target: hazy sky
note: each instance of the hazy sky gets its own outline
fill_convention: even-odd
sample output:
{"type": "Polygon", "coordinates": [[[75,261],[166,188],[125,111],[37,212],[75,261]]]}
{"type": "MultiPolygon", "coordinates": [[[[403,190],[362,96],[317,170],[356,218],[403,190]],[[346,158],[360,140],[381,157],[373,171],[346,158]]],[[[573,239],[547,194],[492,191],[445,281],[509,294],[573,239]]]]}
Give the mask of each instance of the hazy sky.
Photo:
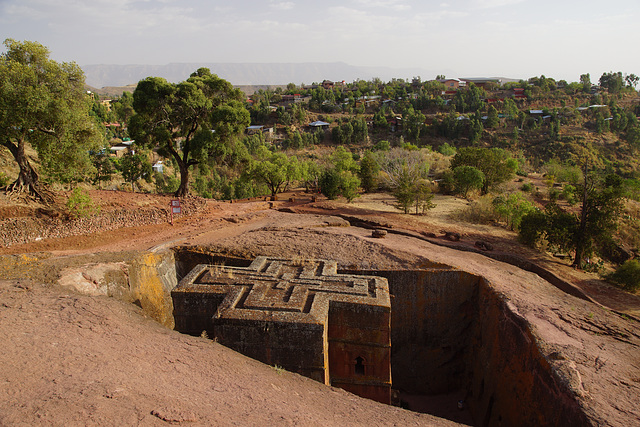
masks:
{"type": "MultiPolygon", "coordinates": [[[[589,72],[594,82],[606,71],[640,74],[639,36],[640,0],[452,0],[447,2],[427,0],[326,0],[322,1],[276,0],[0,0],[0,39],[35,40],[49,47],[55,60],[76,62],[80,65],[101,64],[165,64],[175,62],[341,62],[364,66],[417,67],[447,73],[447,77],[499,76],[521,78],[541,75],[576,82],[580,74],[589,72]]],[[[434,76],[420,76],[425,80],[434,76]]]]}

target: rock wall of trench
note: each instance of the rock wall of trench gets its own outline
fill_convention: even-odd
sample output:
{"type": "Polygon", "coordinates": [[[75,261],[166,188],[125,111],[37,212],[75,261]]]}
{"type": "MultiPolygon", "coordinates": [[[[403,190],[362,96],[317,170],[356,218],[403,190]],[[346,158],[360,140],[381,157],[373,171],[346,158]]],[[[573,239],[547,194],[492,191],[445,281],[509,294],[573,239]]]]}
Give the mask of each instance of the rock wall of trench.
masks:
{"type": "Polygon", "coordinates": [[[531,426],[546,425],[569,426],[584,426],[592,424],[580,407],[571,390],[563,383],[540,351],[527,321],[510,308],[508,301],[496,294],[484,278],[479,278],[479,283],[476,301],[476,317],[465,357],[469,380],[467,387],[469,393],[469,403],[478,425],[512,425],[531,426]]]}
{"type": "Polygon", "coordinates": [[[467,392],[467,403],[477,425],[591,425],[571,392],[555,373],[539,350],[526,320],[518,316],[484,278],[458,270],[426,270],[422,271],[357,271],[358,274],[379,275],[388,279],[392,298],[392,375],[393,387],[413,394],[439,394],[462,390],[467,392]]]}

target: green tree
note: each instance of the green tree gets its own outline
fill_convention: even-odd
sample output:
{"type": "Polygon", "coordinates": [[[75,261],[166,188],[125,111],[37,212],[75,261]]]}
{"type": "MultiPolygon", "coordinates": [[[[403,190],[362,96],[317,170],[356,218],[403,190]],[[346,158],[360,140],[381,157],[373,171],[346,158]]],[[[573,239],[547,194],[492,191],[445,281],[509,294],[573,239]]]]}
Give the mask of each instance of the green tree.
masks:
{"type": "Polygon", "coordinates": [[[533,204],[523,197],[522,193],[516,192],[517,193],[512,193],[507,196],[499,196],[495,197],[492,203],[496,212],[506,223],[510,230],[518,230],[520,226],[523,217],[529,213],[535,210],[535,208],[533,204]]]}
{"type": "Polygon", "coordinates": [[[133,95],[131,92],[125,91],[120,98],[112,102],[111,106],[116,116],[117,120],[123,123],[128,123],[130,119],[135,113],[133,106],[133,95]]]}
{"type": "Polygon", "coordinates": [[[139,82],[133,95],[136,114],[130,119],[129,130],[137,143],[149,147],[160,146],[162,154],[170,155],[177,165],[180,173],[180,186],[174,195],[181,198],[189,193],[189,171],[191,167],[206,160],[213,151],[218,150],[218,146],[228,144],[243,132],[250,123],[250,116],[242,102],[244,96],[227,81],[213,74],[206,68],[200,68],[185,81],[174,85],[159,77],[149,77],[139,82]]]}
{"type": "Polygon", "coordinates": [[[356,174],[351,171],[346,170],[344,171],[340,171],[340,180],[339,189],[340,193],[347,201],[349,203],[359,196],[358,189],[360,188],[361,182],[359,178],[356,174]]]}
{"type": "Polygon", "coordinates": [[[603,73],[599,80],[600,86],[607,89],[610,93],[615,94],[619,93],[622,88],[624,88],[625,84],[622,73],[620,72],[614,73],[613,71],[608,73],[603,73]]]}
{"type": "Polygon", "coordinates": [[[587,73],[585,74],[581,74],[580,77],[580,83],[582,86],[582,91],[585,93],[589,93],[591,89],[592,84],[590,79],[590,75],[591,74],[587,73]]]}
{"type": "Polygon", "coordinates": [[[418,141],[425,122],[426,118],[420,111],[416,111],[410,106],[405,112],[403,116],[403,133],[404,137],[411,141],[418,141]]]}
{"type": "Polygon", "coordinates": [[[98,185],[100,189],[102,182],[109,181],[112,177],[115,171],[115,167],[112,160],[105,150],[101,150],[92,156],[92,160],[95,170],[95,175],[93,179],[93,183],[98,185]]]}
{"type": "Polygon", "coordinates": [[[487,119],[486,122],[486,126],[489,128],[493,129],[498,128],[500,121],[499,123],[499,118],[497,109],[492,105],[490,105],[488,111],[487,119]]]}
{"type": "Polygon", "coordinates": [[[544,239],[551,245],[565,251],[574,250],[573,266],[581,269],[585,258],[591,256],[598,248],[609,242],[617,227],[617,221],[623,206],[623,181],[619,176],[612,174],[604,176],[597,173],[587,173],[588,169],[585,164],[583,183],[577,187],[582,204],[578,216],[564,211],[555,203],[549,203],[543,212],[532,212],[523,217],[520,229],[520,237],[523,242],[530,245],[544,239]]]}
{"type": "Polygon", "coordinates": [[[319,179],[319,186],[320,190],[328,199],[333,200],[337,198],[340,194],[340,187],[341,179],[340,172],[334,168],[330,168],[325,170],[322,174],[319,179]]]}
{"type": "Polygon", "coordinates": [[[457,166],[472,166],[480,170],[484,175],[484,180],[481,190],[482,194],[487,194],[490,187],[494,186],[507,181],[512,178],[518,166],[517,160],[513,159],[507,152],[499,148],[486,148],[464,147],[459,149],[455,156],[451,160],[450,167],[453,171],[457,166]]]}
{"type": "Polygon", "coordinates": [[[454,185],[456,193],[466,197],[471,190],[477,189],[477,190],[481,189],[485,178],[483,173],[475,167],[466,165],[462,165],[453,169],[453,173],[454,185]]]}
{"type": "Polygon", "coordinates": [[[544,239],[552,249],[567,252],[574,249],[575,237],[577,227],[577,223],[575,215],[564,211],[554,202],[550,202],[543,211],[533,210],[525,214],[521,220],[519,230],[519,237],[522,242],[530,246],[532,246],[544,239]]]}
{"type": "Polygon", "coordinates": [[[358,165],[355,161],[351,152],[347,151],[344,147],[340,146],[334,151],[330,157],[330,165],[322,174],[319,180],[320,189],[322,193],[330,199],[334,199],[341,194],[345,199],[349,202],[359,195],[357,191],[361,183],[357,175],[359,171],[358,165]]]}
{"type": "Polygon", "coordinates": [[[357,172],[358,168],[358,165],[354,159],[352,153],[344,148],[343,146],[338,146],[330,156],[330,161],[334,168],[340,171],[347,170],[353,172],[357,172]]]}
{"type": "Polygon", "coordinates": [[[25,192],[44,201],[52,201],[52,196],[41,184],[39,174],[30,162],[25,150],[28,145],[35,149],[43,172],[54,179],[66,182],[76,181],[89,175],[92,167],[88,152],[100,145],[102,136],[98,131],[99,127],[90,117],[92,102],[84,87],[84,74],[76,63],[59,63],[49,59],[49,50],[39,43],[27,41],[23,42],[7,39],[4,43],[8,51],[0,56],[0,144],[9,150],[19,168],[19,174],[16,180],[5,189],[11,192],[25,192]]]}
{"type": "Polygon", "coordinates": [[[580,215],[575,238],[575,255],[573,265],[582,268],[583,258],[591,255],[596,244],[609,240],[617,228],[617,220],[623,208],[623,199],[624,191],[622,178],[614,174],[609,174],[604,177],[596,173],[589,171],[589,164],[585,162],[583,173],[583,182],[577,189],[581,203],[580,215]]]}
{"type": "Polygon", "coordinates": [[[303,180],[306,191],[312,191],[316,192],[319,188],[319,181],[323,171],[321,167],[318,162],[312,159],[309,159],[301,163],[301,179],[303,180]]]}
{"type": "Polygon", "coordinates": [[[140,179],[144,179],[148,182],[151,182],[152,176],[152,168],[150,163],[147,159],[147,157],[142,154],[137,153],[132,155],[127,155],[121,158],[119,162],[119,169],[125,181],[131,183],[132,191],[135,192],[135,183],[140,179]]]}
{"type": "Polygon", "coordinates": [[[362,188],[367,192],[371,192],[377,188],[378,182],[378,176],[380,169],[376,156],[370,151],[366,151],[360,161],[359,176],[361,180],[362,188]]]}
{"type": "Polygon", "coordinates": [[[503,103],[503,111],[506,116],[508,120],[516,121],[518,116],[519,110],[516,103],[515,102],[512,98],[506,98],[503,103]]]}
{"type": "Polygon", "coordinates": [[[271,153],[265,148],[262,157],[253,163],[250,168],[250,174],[254,179],[267,185],[271,193],[271,197],[276,197],[277,194],[285,190],[291,182],[299,179],[301,175],[301,168],[297,158],[293,156],[290,157],[281,152],[271,153]]]}
{"type": "Polygon", "coordinates": [[[453,104],[458,112],[462,113],[480,111],[484,104],[484,99],[486,99],[486,92],[481,88],[472,83],[470,83],[467,88],[458,90],[453,100],[453,104]]]}
{"type": "Polygon", "coordinates": [[[479,141],[483,133],[484,127],[478,113],[476,113],[470,118],[469,123],[469,139],[472,144],[474,144],[479,141]]]}
{"type": "Polygon", "coordinates": [[[374,112],[373,121],[373,127],[378,130],[382,132],[382,131],[386,131],[389,129],[389,125],[387,120],[382,110],[378,110],[375,114],[374,112]]]}
{"type": "Polygon", "coordinates": [[[628,87],[631,87],[635,89],[635,88],[640,80],[640,78],[636,75],[632,73],[632,74],[625,76],[625,83],[626,81],[628,87]]]}
{"type": "Polygon", "coordinates": [[[391,191],[397,202],[396,207],[408,214],[410,210],[414,205],[417,212],[432,208],[430,187],[427,180],[430,166],[425,154],[425,150],[407,150],[396,148],[379,157],[379,161],[385,184],[391,191]]]}
{"type": "Polygon", "coordinates": [[[427,213],[426,211],[435,207],[436,206],[433,202],[432,204],[433,194],[431,190],[431,186],[428,180],[423,178],[417,181],[414,186],[414,199],[415,215],[427,213]]]}

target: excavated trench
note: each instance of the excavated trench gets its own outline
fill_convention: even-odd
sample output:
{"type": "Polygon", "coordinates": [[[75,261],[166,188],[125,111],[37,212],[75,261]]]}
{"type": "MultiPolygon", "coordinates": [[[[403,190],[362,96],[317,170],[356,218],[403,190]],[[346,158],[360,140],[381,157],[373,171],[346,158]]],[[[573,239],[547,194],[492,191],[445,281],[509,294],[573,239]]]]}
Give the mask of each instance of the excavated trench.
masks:
{"type": "MultiPolygon", "coordinates": [[[[509,303],[495,293],[486,279],[460,270],[433,269],[412,271],[388,271],[338,270],[344,274],[375,275],[388,278],[391,297],[391,362],[393,389],[398,391],[408,409],[426,412],[455,421],[479,426],[496,425],[588,425],[589,421],[568,389],[560,382],[539,350],[526,322],[509,308],[509,303]]],[[[175,271],[178,281],[199,264],[217,264],[240,267],[247,267],[252,260],[210,255],[195,248],[175,250],[175,271]]]]}

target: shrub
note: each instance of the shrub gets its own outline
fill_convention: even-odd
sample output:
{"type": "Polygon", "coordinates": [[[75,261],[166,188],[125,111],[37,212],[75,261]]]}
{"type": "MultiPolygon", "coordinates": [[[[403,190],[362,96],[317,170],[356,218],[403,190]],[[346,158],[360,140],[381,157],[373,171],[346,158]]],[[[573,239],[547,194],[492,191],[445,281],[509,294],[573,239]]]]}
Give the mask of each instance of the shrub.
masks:
{"type": "Polygon", "coordinates": [[[620,285],[624,290],[633,291],[640,289],[640,261],[633,259],[625,262],[613,273],[608,276],[609,280],[620,285]]]}
{"type": "Polygon", "coordinates": [[[457,151],[455,147],[446,142],[445,142],[438,147],[438,152],[446,156],[451,156],[455,155],[457,151]]]}
{"type": "Polygon", "coordinates": [[[0,172],[0,187],[4,187],[8,185],[10,180],[9,179],[3,172],[0,172]]]}
{"type": "Polygon", "coordinates": [[[373,148],[377,151],[389,151],[390,149],[390,145],[389,141],[385,140],[382,140],[375,144],[373,148]]]}
{"type": "Polygon", "coordinates": [[[337,198],[340,192],[340,172],[335,169],[327,169],[321,176],[319,180],[319,185],[321,193],[325,195],[328,199],[332,200],[337,198]]]}
{"type": "Polygon", "coordinates": [[[496,214],[492,202],[492,195],[485,195],[470,203],[467,207],[452,213],[451,216],[453,219],[478,224],[487,224],[496,220],[496,214]]]}
{"type": "Polygon", "coordinates": [[[524,183],[520,188],[521,191],[526,192],[528,193],[533,191],[533,184],[529,182],[528,183],[524,183]]]}
{"type": "Polygon", "coordinates": [[[512,230],[518,230],[524,216],[535,210],[534,205],[523,197],[521,193],[512,193],[507,196],[498,196],[493,199],[492,203],[494,207],[495,211],[499,218],[505,221],[508,227],[512,230]]]}
{"type": "Polygon", "coordinates": [[[76,187],[72,192],[67,201],[66,205],[71,215],[76,218],[81,217],[85,217],[99,213],[100,209],[95,204],[86,191],[76,187]]]}

